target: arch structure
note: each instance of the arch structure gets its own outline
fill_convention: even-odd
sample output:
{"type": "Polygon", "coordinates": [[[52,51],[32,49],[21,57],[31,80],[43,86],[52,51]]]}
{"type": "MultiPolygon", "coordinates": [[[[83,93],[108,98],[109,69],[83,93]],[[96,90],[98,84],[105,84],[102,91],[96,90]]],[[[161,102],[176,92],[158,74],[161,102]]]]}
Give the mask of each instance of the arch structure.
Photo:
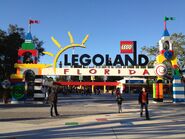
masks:
{"type": "MultiPolygon", "coordinates": [[[[16,69],[16,74],[12,74],[11,77],[12,85],[14,86],[16,94],[12,95],[13,99],[16,100],[22,100],[24,99],[26,95],[22,95],[24,90],[25,94],[30,91],[26,90],[29,88],[35,88],[34,92],[38,93],[33,95],[38,98],[39,96],[43,98],[44,97],[41,91],[39,95],[38,90],[42,90],[41,86],[44,79],[40,78],[45,75],[48,76],[62,75],[67,76],[92,76],[90,77],[99,76],[106,76],[104,77],[111,76],[155,76],[154,70],[155,69],[146,67],[144,68],[138,67],[140,68],[135,68],[121,67],[117,68],[113,67],[106,67],[102,68],[98,67],[84,68],[75,68],[71,67],[67,68],[56,68],[56,64],[60,55],[65,51],[70,48],[78,47],[85,48],[86,48],[85,43],[88,39],[88,35],[87,34],[81,43],[74,43],[74,39],[69,31],[68,33],[70,40],[70,44],[63,47],[62,46],[54,37],[51,37],[51,39],[56,46],[57,46],[59,50],[58,51],[55,55],[50,52],[45,52],[43,53],[50,56],[54,58],[53,63],[54,64],[39,64],[38,61],[38,50],[36,49],[34,44],[32,38],[31,32],[28,32],[26,36],[25,41],[21,46],[21,47],[18,51],[18,60],[16,64],[14,66],[16,69]],[[30,83],[25,75],[25,73],[27,73],[31,71],[35,76],[34,82],[30,83]],[[30,84],[36,86],[32,87],[29,87],[30,84]],[[21,88],[22,88],[22,91],[16,89],[21,88]]],[[[123,86],[119,84],[121,83],[114,82],[110,82],[94,83],[91,82],[87,83],[82,83],[80,84],[92,85],[92,87],[97,85],[104,86],[104,91],[106,87],[107,86],[123,86]]]]}
{"type": "MultiPolygon", "coordinates": [[[[11,74],[11,81],[15,89],[16,94],[11,96],[18,100],[24,98],[23,93],[18,89],[21,85],[22,91],[27,82],[24,77],[24,73],[29,70],[33,71],[37,79],[33,83],[39,85],[34,87],[38,90],[41,90],[43,80],[42,77],[43,75],[50,76],[60,75],[69,76],[92,76],[90,77],[99,76],[105,76],[103,77],[112,76],[125,76],[129,77],[133,76],[139,77],[148,76],[152,76],[157,77],[157,82],[153,84],[153,96],[154,100],[159,101],[163,101],[163,85],[162,81],[167,71],[166,67],[163,63],[167,61],[171,62],[173,69],[173,96],[174,102],[184,101],[184,97],[181,95],[185,92],[182,88],[182,84],[180,80],[180,75],[176,57],[173,48],[173,40],[171,40],[167,28],[165,28],[164,33],[162,37],[159,42],[159,54],[156,58],[156,64],[155,68],[150,68],[146,67],[142,68],[141,67],[137,68],[121,67],[118,68],[109,66],[109,67],[100,68],[100,67],[83,68],[65,67],[61,68],[57,68],[57,62],[59,57],[62,53],[68,49],[78,47],[82,48],[86,48],[85,43],[88,38],[87,34],[81,43],[74,43],[74,39],[69,31],[68,33],[70,40],[70,44],[63,47],[53,36],[51,39],[56,46],[58,47],[59,51],[55,55],[50,52],[45,52],[43,53],[52,57],[53,57],[53,64],[38,64],[38,52],[33,42],[31,32],[29,31],[26,36],[25,42],[23,43],[21,47],[18,51],[18,61],[14,66],[16,69],[16,74],[11,74]],[[19,91],[21,93],[19,96],[19,91]]],[[[43,95],[39,95],[37,91],[37,97],[42,96],[43,99],[43,95]]],[[[112,84],[117,85],[117,82],[112,84]]],[[[94,82],[93,86],[96,84],[94,82]]],[[[102,83],[99,84],[102,85],[102,83]]],[[[61,83],[64,84],[66,83],[61,83]]],[[[75,83],[70,83],[73,84],[75,83]]],[[[26,88],[25,91],[26,93],[26,88]]]]}

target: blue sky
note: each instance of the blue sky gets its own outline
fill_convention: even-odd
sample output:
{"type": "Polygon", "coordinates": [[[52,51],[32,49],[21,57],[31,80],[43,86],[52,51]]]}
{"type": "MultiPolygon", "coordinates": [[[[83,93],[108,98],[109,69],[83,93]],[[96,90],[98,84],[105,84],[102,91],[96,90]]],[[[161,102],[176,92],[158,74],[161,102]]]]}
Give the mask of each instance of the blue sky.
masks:
{"type": "MultiPolygon", "coordinates": [[[[133,40],[137,41],[139,51],[141,46],[151,46],[156,44],[160,38],[163,32],[163,20],[164,16],[169,16],[176,17],[176,20],[167,23],[168,30],[171,34],[175,32],[185,34],[185,15],[184,17],[185,9],[185,0],[0,0],[0,29],[6,30],[9,24],[17,24],[27,30],[28,26],[27,23],[29,18],[33,19],[40,20],[40,24],[34,24],[32,27],[32,34],[38,37],[39,39],[44,41],[44,47],[46,51],[49,51],[55,54],[57,51],[57,47],[51,42],[51,36],[53,36],[64,46],[69,44],[69,38],[66,32],[70,31],[72,34],[76,43],[80,43],[82,41],[86,34],[89,34],[89,38],[86,43],[87,49],[80,48],[76,48],[75,53],[81,54],[86,53],[93,55],[97,53],[114,55],[119,54],[120,40],[133,40]]],[[[42,63],[52,63],[53,59],[48,56],[44,56],[40,59],[42,63]]],[[[65,52],[71,54],[72,50],[65,52]]]]}

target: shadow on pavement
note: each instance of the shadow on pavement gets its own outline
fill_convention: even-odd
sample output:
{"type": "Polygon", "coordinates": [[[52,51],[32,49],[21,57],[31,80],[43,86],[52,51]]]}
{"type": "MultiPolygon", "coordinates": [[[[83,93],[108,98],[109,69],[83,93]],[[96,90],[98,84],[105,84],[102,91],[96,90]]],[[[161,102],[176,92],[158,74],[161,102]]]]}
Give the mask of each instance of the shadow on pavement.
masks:
{"type": "Polygon", "coordinates": [[[184,125],[184,121],[182,122],[178,122],[178,126],[176,122],[168,122],[164,124],[158,123],[154,123],[150,124],[149,122],[137,125],[133,124],[128,124],[129,122],[131,123],[139,121],[143,121],[141,119],[137,118],[133,118],[131,119],[117,120],[102,122],[97,122],[85,124],[74,126],[64,126],[52,128],[40,129],[36,130],[20,131],[21,132],[8,133],[0,134],[1,137],[4,138],[16,137],[16,139],[28,139],[37,138],[42,139],[40,138],[48,139],[53,138],[51,139],[60,138],[70,138],[74,137],[77,138],[95,137],[93,138],[100,137],[106,137],[108,138],[112,136],[120,136],[120,138],[129,138],[130,135],[134,136],[135,138],[144,136],[153,137],[157,137],[169,135],[173,135],[184,134],[185,129],[184,125]]]}
{"type": "Polygon", "coordinates": [[[19,121],[32,120],[38,120],[45,119],[49,119],[49,117],[34,117],[32,118],[12,118],[0,119],[0,122],[12,122],[19,121]]]}

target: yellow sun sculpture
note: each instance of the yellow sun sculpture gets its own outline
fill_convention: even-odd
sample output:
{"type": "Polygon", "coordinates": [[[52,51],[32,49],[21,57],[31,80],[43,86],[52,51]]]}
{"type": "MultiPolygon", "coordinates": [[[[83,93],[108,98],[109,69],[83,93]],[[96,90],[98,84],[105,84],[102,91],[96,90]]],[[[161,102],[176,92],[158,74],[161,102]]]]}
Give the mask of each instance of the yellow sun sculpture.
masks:
{"type": "Polygon", "coordinates": [[[70,48],[79,47],[86,48],[86,46],[84,45],[88,38],[88,35],[86,35],[81,44],[74,43],[74,40],[70,32],[68,32],[68,35],[70,39],[70,44],[66,46],[63,48],[62,47],[60,43],[53,37],[51,37],[51,39],[55,45],[59,48],[59,50],[56,55],[55,55],[50,52],[43,52],[43,53],[52,57],[54,57],[53,66],[54,73],[56,73],[56,66],[59,56],[65,51],[70,48]]]}

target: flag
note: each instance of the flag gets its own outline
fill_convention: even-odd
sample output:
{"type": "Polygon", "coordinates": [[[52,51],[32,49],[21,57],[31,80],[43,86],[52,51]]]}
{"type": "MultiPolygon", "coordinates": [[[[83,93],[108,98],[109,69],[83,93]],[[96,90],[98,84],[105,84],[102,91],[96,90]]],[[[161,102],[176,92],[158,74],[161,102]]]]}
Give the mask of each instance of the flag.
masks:
{"type": "Polygon", "coordinates": [[[164,20],[165,21],[172,20],[176,20],[175,19],[174,17],[166,17],[165,15],[164,20]]]}
{"type": "Polygon", "coordinates": [[[30,24],[39,24],[39,21],[37,20],[31,20],[30,18],[29,23],[30,24]]]}

